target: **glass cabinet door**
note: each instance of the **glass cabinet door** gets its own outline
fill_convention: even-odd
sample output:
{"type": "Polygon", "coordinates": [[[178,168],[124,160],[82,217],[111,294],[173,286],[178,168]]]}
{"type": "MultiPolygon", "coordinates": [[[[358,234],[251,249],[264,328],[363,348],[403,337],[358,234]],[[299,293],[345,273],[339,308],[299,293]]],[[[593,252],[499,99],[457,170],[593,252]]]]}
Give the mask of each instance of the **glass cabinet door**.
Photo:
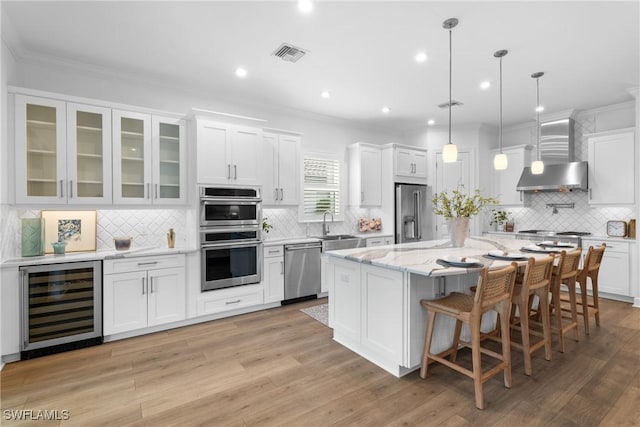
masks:
{"type": "Polygon", "coordinates": [[[172,204],[185,203],[185,189],[184,185],[185,177],[185,154],[184,121],[176,119],[158,117],[154,116],[153,120],[153,192],[154,203],[172,204]]]}
{"type": "Polygon", "coordinates": [[[68,197],[69,203],[83,204],[88,203],[111,203],[112,198],[111,185],[112,176],[111,171],[111,109],[70,103],[67,106],[67,155],[68,197]]]}
{"type": "Polygon", "coordinates": [[[113,169],[114,173],[113,186],[114,203],[129,204],[152,204],[151,173],[151,119],[149,115],[137,113],[113,110],[113,169]]]}
{"type": "Polygon", "coordinates": [[[65,103],[61,101],[22,95],[15,95],[15,136],[16,158],[15,170],[16,174],[16,203],[42,202],[58,204],[66,202],[66,174],[65,103]]]}

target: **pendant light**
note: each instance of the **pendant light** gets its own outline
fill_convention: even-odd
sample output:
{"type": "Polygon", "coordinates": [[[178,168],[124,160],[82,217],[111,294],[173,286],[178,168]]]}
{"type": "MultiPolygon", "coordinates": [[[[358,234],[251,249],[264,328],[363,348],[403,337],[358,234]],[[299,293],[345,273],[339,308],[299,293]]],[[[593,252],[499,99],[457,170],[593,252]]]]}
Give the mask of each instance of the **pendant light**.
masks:
{"type": "Polygon", "coordinates": [[[531,167],[531,173],[535,175],[543,174],[544,170],[544,164],[541,159],[540,152],[540,112],[542,109],[540,102],[539,95],[539,78],[545,74],[542,72],[536,72],[531,75],[531,77],[536,79],[536,92],[537,96],[536,105],[536,112],[537,148],[537,155],[536,160],[532,162],[531,167]]]}
{"type": "Polygon", "coordinates": [[[503,129],[502,106],[502,58],[509,52],[506,50],[499,50],[494,53],[494,57],[499,58],[500,62],[500,86],[499,90],[500,94],[500,113],[499,146],[499,152],[494,158],[494,168],[497,170],[503,170],[507,169],[508,165],[508,159],[506,155],[502,152],[503,143],[502,139],[503,129]]]}
{"type": "Polygon", "coordinates": [[[450,18],[443,22],[443,28],[449,30],[449,105],[448,103],[449,116],[448,143],[443,146],[442,157],[444,163],[451,163],[457,160],[457,146],[451,142],[451,116],[452,98],[451,94],[452,82],[452,29],[457,26],[459,21],[455,18],[450,18]]]}

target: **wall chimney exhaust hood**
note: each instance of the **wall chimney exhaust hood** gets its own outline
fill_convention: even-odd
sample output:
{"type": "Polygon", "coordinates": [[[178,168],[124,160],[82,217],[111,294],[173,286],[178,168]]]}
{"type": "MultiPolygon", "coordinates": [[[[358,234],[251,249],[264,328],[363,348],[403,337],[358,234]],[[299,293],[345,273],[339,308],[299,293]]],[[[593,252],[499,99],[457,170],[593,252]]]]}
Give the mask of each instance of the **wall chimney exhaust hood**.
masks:
{"type": "Polygon", "coordinates": [[[562,192],[575,191],[588,191],[587,161],[574,162],[574,123],[571,117],[541,123],[540,134],[540,148],[541,158],[545,165],[543,174],[533,175],[530,167],[525,167],[517,186],[517,190],[530,192],[541,191],[558,191],[562,192]]]}

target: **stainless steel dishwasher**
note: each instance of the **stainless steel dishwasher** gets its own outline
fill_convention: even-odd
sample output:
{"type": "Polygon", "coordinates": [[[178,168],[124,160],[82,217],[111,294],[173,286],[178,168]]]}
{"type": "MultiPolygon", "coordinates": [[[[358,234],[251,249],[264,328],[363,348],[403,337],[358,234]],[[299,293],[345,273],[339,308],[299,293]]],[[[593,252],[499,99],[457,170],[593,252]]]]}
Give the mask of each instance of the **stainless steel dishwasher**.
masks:
{"type": "Polygon", "coordinates": [[[288,244],[284,246],[285,250],[285,272],[284,276],[285,296],[285,302],[295,302],[295,300],[312,297],[315,298],[321,289],[321,242],[307,242],[309,243],[288,244]]]}

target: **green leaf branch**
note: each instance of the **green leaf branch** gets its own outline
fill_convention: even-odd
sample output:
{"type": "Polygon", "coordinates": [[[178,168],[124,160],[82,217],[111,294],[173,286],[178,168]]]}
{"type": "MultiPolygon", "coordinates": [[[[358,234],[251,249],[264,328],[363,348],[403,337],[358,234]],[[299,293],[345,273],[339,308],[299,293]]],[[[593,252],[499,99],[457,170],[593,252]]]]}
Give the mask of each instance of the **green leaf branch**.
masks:
{"type": "Polygon", "coordinates": [[[465,217],[469,218],[478,214],[482,208],[488,205],[495,205],[499,203],[497,199],[490,197],[484,197],[478,188],[471,194],[467,194],[464,190],[464,186],[460,185],[457,189],[451,191],[451,195],[447,192],[441,192],[434,195],[432,199],[434,214],[441,215],[448,219],[460,217],[465,217]]]}

